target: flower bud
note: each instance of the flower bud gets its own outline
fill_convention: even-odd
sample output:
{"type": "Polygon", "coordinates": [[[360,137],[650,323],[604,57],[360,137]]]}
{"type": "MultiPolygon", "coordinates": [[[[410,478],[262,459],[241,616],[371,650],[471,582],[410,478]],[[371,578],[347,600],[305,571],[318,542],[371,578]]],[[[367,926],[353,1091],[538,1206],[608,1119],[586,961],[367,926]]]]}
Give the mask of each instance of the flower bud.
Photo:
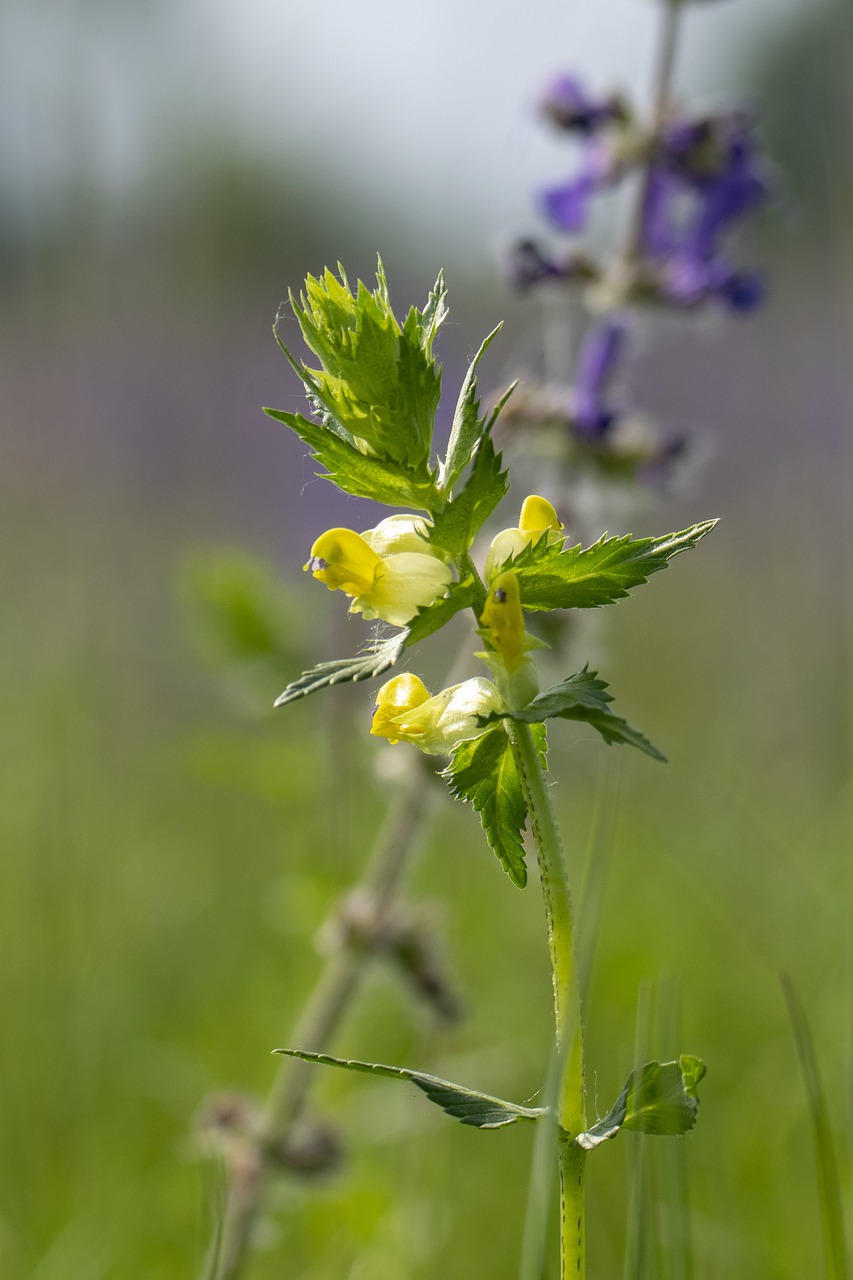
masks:
{"type": "Polygon", "coordinates": [[[501,695],[511,710],[518,711],[527,705],[538,692],[538,678],[535,666],[529,655],[529,649],[545,647],[542,642],[526,634],[517,576],[509,570],[499,574],[492,583],[481,619],[481,633],[491,648],[477,655],[490,667],[501,695]]]}

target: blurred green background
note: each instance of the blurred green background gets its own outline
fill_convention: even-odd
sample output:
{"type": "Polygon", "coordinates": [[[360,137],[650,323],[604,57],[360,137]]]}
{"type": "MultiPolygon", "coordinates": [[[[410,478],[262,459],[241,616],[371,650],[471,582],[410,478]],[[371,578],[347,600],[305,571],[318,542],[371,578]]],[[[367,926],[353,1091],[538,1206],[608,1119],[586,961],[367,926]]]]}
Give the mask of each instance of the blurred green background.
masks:
{"type": "MultiPolygon", "coordinates": [[[[348,689],[274,715],[270,703],[311,654],[345,653],[355,642],[338,605],[299,573],[312,539],[329,523],[372,524],[372,513],[316,480],[298,442],[260,414],[261,404],[302,407],[269,328],[288,287],[335,260],[366,276],[381,249],[398,310],[423,300],[439,265],[448,271],[452,317],[440,345],[451,404],[467,358],[499,317],[508,322],[483,379],[498,385],[535,360],[537,310],[504,294],[493,269],[500,237],[531,227],[530,186],[559,174],[564,155],[541,138],[529,110],[543,76],[580,65],[592,82],[644,87],[655,13],[637,0],[588,0],[587,5],[438,3],[422,14],[401,5],[128,3],[8,0],[3,21],[0,228],[3,583],[0,923],[0,1274],[12,1280],[170,1279],[200,1270],[218,1186],[192,1140],[194,1117],[210,1092],[231,1088],[264,1094],[321,962],[313,939],[331,903],[358,877],[389,787],[376,768],[389,749],[366,739],[370,691],[348,689]],[[219,547],[267,563],[276,620],[263,660],[239,663],[214,644],[188,600],[206,549],[219,547]]],[[[810,1013],[844,1167],[853,1141],[851,882],[851,335],[853,311],[850,90],[853,48],[846,4],[743,0],[690,13],[678,86],[712,106],[742,95],[758,104],[784,196],[743,250],[771,273],[770,303],[750,321],[648,329],[635,377],[637,400],[668,423],[696,431],[707,458],[689,490],[646,506],[632,532],[663,532],[714,514],[724,518],[711,540],[604,617],[588,639],[626,714],[668,752],[668,768],[605,749],[578,728],[553,731],[556,794],[578,886],[591,858],[607,864],[588,1004],[591,1087],[603,1113],[631,1068],[638,993],[659,991],[654,1055],[697,1052],[710,1064],[697,1131],[682,1143],[688,1159],[697,1279],[821,1275],[819,1218],[809,1127],[778,978],[791,973],[810,1013]]],[[[477,1133],[452,1124],[404,1086],[329,1077],[317,1093],[323,1115],[341,1127],[349,1158],[339,1174],[312,1185],[283,1180],[251,1276],[341,1280],[516,1274],[531,1151],[528,1132],[477,1133]]],[[[421,1067],[521,1101],[539,1088],[549,1051],[549,988],[538,887],[515,891],[486,847],[472,813],[442,806],[411,883],[412,899],[432,901],[466,1017],[442,1028],[381,968],[337,1044],[342,1053],[421,1067]]],[[[631,1143],[626,1136],[595,1155],[590,1180],[590,1275],[621,1276],[631,1143]]]]}

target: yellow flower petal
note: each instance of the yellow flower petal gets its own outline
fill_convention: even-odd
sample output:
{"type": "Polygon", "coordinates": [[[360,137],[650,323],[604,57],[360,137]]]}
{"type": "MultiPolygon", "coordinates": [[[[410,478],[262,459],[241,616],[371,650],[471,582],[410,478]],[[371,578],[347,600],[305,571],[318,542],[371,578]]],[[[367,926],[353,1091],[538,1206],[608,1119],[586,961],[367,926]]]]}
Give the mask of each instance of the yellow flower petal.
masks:
{"type": "Polygon", "coordinates": [[[311,571],[314,577],[325,583],[330,590],[340,589],[353,596],[367,596],[372,592],[377,573],[382,563],[381,559],[360,535],[346,528],[336,528],[328,531],[315,541],[311,549],[311,557],[304,568],[311,571]]]}
{"type": "Polygon", "coordinates": [[[394,723],[395,719],[430,699],[430,693],[419,677],[411,673],[404,673],[393,678],[380,688],[378,692],[370,731],[372,735],[386,737],[393,745],[400,740],[398,727],[394,723]]]}
{"type": "Polygon", "coordinates": [[[352,611],[364,613],[365,618],[380,618],[395,626],[403,626],[414,618],[421,608],[426,608],[445,595],[453,577],[449,567],[435,557],[414,552],[404,552],[383,558],[371,591],[353,601],[352,611]]]}
{"type": "Polygon", "coordinates": [[[519,528],[526,533],[539,533],[551,530],[559,532],[563,527],[552,504],[542,497],[535,495],[530,495],[524,499],[521,509],[519,523],[519,528]]]}

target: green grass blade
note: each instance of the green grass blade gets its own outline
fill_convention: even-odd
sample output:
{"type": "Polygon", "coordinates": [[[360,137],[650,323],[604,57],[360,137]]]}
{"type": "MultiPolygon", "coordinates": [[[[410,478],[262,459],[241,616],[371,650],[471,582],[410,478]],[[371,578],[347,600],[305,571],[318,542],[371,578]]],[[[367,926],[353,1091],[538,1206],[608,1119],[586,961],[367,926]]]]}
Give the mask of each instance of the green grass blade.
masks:
{"type": "Polygon", "coordinates": [[[828,1112],[812,1036],[804,1009],[790,975],[782,974],[781,982],[808,1104],[813,1136],[825,1255],[825,1269],[828,1280],[848,1280],[846,1232],[839,1172],[828,1112]]]}

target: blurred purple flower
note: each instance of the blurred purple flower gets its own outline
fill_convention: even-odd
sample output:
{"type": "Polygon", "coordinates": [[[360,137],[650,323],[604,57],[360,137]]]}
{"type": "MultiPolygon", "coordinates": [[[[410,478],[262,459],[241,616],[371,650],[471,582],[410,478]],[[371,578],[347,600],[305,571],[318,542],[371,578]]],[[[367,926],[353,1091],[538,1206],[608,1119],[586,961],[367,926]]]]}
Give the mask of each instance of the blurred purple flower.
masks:
{"type": "Polygon", "coordinates": [[[588,94],[580,80],[571,74],[563,74],[554,78],[542,96],[540,103],[541,113],[559,129],[590,135],[606,123],[627,118],[627,110],[621,99],[615,96],[597,99],[588,94]]]}
{"type": "Polygon", "coordinates": [[[578,435],[591,439],[599,438],[605,435],[614,423],[618,412],[608,402],[608,397],[620,359],[624,351],[627,333],[625,322],[615,318],[607,318],[589,330],[584,339],[578,358],[572,398],[572,415],[573,425],[578,435]]]}
{"type": "Polygon", "coordinates": [[[541,112],[558,128],[581,135],[583,148],[580,170],[572,180],[541,192],[541,204],[545,214],[560,230],[575,233],[584,229],[588,216],[591,199],[598,189],[614,181],[620,176],[624,166],[617,157],[612,134],[630,123],[630,115],[624,102],[616,96],[597,98],[587,93],[580,79],[571,75],[561,75],[552,80],[541,101],[541,112]]]}
{"type": "Polygon", "coordinates": [[[501,266],[504,279],[510,287],[522,291],[548,280],[557,280],[563,282],[574,280],[588,281],[597,278],[598,273],[594,265],[584,255],[573,252],[556,256],[542,248],[538,242],[528,236],[513,243],[503,255],[501,266]]]}
{"type": "Polygon", "coordinates": [[[754,135],[753,123],[744,112],[713,119],[671,122],[662,133],[659,152],[647,182],[641,229],[641,246],[658,273],[662,296],[677,305],[693,306],[714,295],[739,312],[753,309],[763,298],[763,285],[759,275],[737,271],[724,256],[722,241],[739,220],[769,199],[773,190],[754,135]]]}
{"type": "Polygon", "coordinates": [[[616,163],[610,147],[601,139],[592,136],[586,142],[580,171],[575,177],[563,184],[544,190],[540,197],[543,211],[553,224],[563,231],[577,233],[583,230],[588,219],[591,200],[598,190],[616,180],[621,173],[621,166],[616,163]]]}

